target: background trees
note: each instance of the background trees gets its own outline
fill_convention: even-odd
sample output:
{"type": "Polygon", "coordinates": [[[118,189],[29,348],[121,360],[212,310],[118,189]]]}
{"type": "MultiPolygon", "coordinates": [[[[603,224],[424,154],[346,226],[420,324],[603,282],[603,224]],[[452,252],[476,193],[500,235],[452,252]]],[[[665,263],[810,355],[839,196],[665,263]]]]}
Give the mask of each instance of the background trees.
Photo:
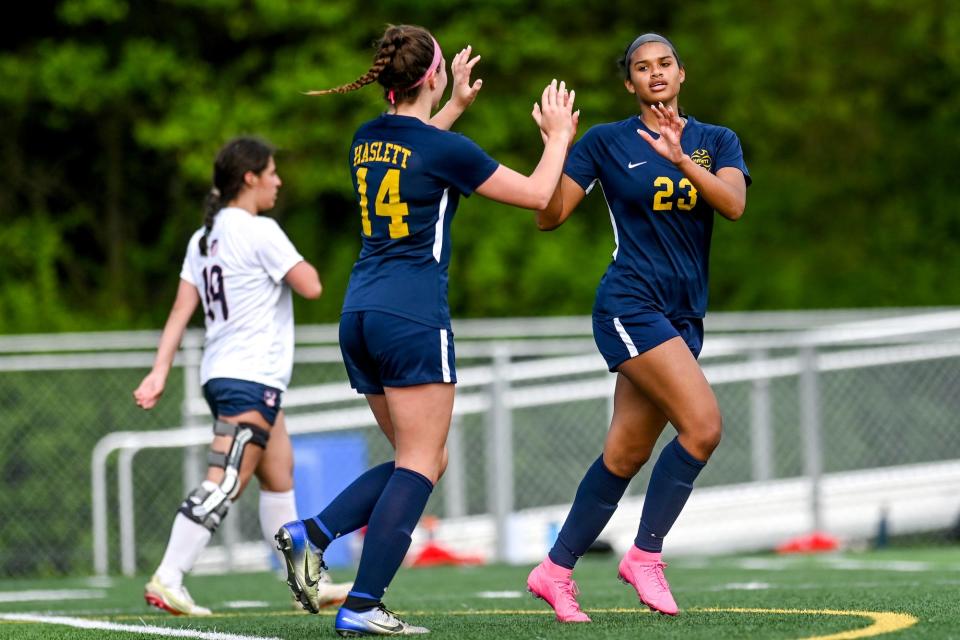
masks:
{"type": "MultiPolygon", "coordinates": [[[[676,5],[669,13],[654,5],[617,0],[592,6],[573,1],[399,2],[251,0],[69,0],[23,5],[24,16],[3,23],[0,81],[0,333],[160,326],[174,292],[185,241],[200,222],[213,154],[227,138],[253,132],[279,145],[278,165],[285,183],[276,215],[303,253],[318,265],[327,290],[319,302],[300,304],[298,322],[334,321],[359,243],[346,156],[352,130],[384,107],[376,87],[344,96],[306,98],[301,91],[347,83],[368,69],[374,40],[389,21],[419,23],[433,30],[448,54],[469,42],[483,57],[478,72],[485,82],[479,100],[456,126],[507,165],[526,171],[536,162],[541,142],[528,112],[543,83],[560,76],[577,89],[583,127],[627,117],[634,105],[621,87],[614,60],[639,31],[661,30],[674,40],[688,68],[681,104],[699,120],[727,125],[740,134],[754,180],[743,221],[717,224],[712,259],[712,309],[733,309],[960,304],[957,264],[960,243],[955,160],[960,135],[960,6],[939,0],[766,3],[726,0],[676,5]]],[[[454,316],[586,314],[613,245],[603,198],[593,195],[564,227],[550,234],[537,233],[530,214],[472,197],[462,203],[454,229],[451,300],[454,316]]]]}

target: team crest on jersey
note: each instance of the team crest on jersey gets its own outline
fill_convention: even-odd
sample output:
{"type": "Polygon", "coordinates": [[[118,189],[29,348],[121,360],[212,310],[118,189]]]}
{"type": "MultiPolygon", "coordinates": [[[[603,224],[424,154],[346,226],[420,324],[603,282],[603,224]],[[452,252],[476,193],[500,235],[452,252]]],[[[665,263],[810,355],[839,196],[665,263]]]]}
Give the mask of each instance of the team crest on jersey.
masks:
{"type": "Polygon", "coordinates": [[[696,150],[691,154],[691,158],[695,163],[709,171],[712,165],[712,160],[707,150],[702,148],[696,150]]]}
{"type": "Polygon", "coordinates": [[[209,249],[209,253],[211,256],[215,256],[217,252],[218,246],[218,241],[217,239],[213,239],[210,245],[209,249]]]}
{"type": "Polygon", "coordinates": [[[267,407],[272,407],[276,406],[277,397],[277,393],[275,390],[266,389],[264,392],[264,402],[267,407]]]}

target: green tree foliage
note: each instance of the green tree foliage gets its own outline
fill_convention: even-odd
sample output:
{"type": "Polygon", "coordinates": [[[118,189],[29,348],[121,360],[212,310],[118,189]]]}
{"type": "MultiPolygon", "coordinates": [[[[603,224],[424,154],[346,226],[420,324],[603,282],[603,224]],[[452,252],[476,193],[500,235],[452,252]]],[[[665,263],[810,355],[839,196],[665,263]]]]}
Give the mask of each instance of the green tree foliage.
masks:
{"type": "MultiPolygon", "coordinates": [[[[172,298],[186,240],[201,221],[200,205],[209,183],[213,155],[224,141],[243,132],[259,134],[279,146],[278,166],[285,183],[276,215],[303,253],[319,267],[327,290],[320,302],[298,305],[299,322],[334,321],[358,246],[358,223],[346,159],[351,132],[384,107],[377,87],[343,96],[307,98],[302,91],[347,83],[368,69],[374,41],[386,23],[420,23],[434,31],[449,57],[468,42],[481,54],[482,95],[456,126],[513,169],[531,170],[541,145],[528,111],[545,82],[560,76],[577,89],[583,128],[628,116],[635,110],[613,63],[636,33],[656,29],[673,37],[688,68],[681,104],[699,120],[727,125],[740,135],[755,182],[749,193],[747,215],[735,225],[718,220],[712,258],[712,307],[718,309],[959,304],[960,283],[952,276],[960,242],[960,219],[952,211],[960,112],[960,6],[942,0],[761,3],[727,0],[662,7],[619,0],[591,5],[567,0],[466,2],[242,0],[67,0],[23,6],[6,29],[0,60],[0,274],[0,332],[159,326],[172,298]]],[[[454,229],[451,301],[454,316],[586,314],[613,247],[606,207],[594,193],[560,231],[537,233],[531,215],[474,197],[462,203],[454,229]]]]}

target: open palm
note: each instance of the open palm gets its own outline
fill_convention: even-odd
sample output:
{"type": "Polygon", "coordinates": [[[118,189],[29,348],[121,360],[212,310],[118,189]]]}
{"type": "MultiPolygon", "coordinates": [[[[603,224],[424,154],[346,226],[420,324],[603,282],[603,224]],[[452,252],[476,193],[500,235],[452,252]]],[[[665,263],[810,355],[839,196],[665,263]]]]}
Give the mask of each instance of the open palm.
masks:
{"type": "Polygon", "coordinates": [[[482,58],[478,55],[470,59],[473,46],[469,45],[455,55],[451,63],[451,69],[453,77],[453,85],[451,99],[465,110],[473,102],[482,86],[482,79],[477,79],[472,85],[470,79],[473,68],[482,58]]]}
{"type": "Polygon", "coordinates": [[[675,164],[679,163],[683,158],[684,154],[680,143],[684,124],[678,113],[674,111],[672,107],[659,104],[650,106],[657,117],[657,124],[660,135],[655,139],[648,133],[641,129],[637,129],[637,133],[660,155],[675,164]]]}

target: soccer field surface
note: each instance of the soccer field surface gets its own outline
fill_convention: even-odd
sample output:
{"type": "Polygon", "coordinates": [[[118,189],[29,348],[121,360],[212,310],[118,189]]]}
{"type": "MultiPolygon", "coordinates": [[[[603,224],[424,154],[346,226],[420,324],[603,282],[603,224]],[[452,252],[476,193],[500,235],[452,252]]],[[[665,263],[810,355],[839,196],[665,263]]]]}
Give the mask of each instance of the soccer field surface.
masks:
{"type": "MultiPolygon", "coordinates": [[[[633,591],[616,580],[616,557],[586,558],[574,574],[582,591],[579,600],[594,622],[586,625],[560,625],[546,605],[525,592],[526,567],[401,569],[384,602],[411,622],[429,627],[434,638],[482,639],[517,638],[680,638],[687,639],[762,638],[778,639],[917,638],[960,638],[960,549],[950,547],[842,554],[816,557],[757,555],[702,559],[684,558],[671,563],[666,572],[682,610],[676,619],[654,614],[638,604],[633,591]]],[[[229,640],[272,638],[287,640],[336,636],[333,627],[334,609],[315,615],[294,611],[285,585],[271,573],[192,577],[187,583],[197,602],[217,612],[210,618],[174,618],[144,605],[141,591],[147,577],[102,579],[0,580],[0,638],[106,640],[140,637],[181,637],[229,640]]],[[[340,570],[333,575],[339,581],[350,577],[340,570]]]]}

